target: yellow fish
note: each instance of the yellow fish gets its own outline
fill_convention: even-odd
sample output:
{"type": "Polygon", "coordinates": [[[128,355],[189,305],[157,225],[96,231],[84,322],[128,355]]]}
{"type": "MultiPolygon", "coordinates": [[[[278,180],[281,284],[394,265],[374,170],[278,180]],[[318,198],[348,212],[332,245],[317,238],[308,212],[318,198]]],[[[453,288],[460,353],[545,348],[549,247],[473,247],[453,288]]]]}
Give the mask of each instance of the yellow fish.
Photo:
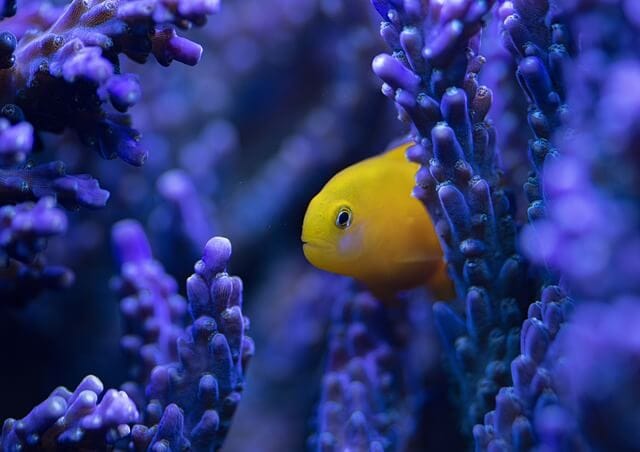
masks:
{"type": "Polygon", "coordinates": [[[414,143],[408,142],[382,154],[359,162],[337,173],[310,202],[304,218],[302,232],[303,252],[308,261],[317,268],[352,277],[362,283],[381,299],[390,300],[399,291],[423,285],[427,286],[435,296],[441,299],[453,299],[453,286],[448,276],[440,244],[430,217],[422,203],[411,195],[415,176],[420,165],[408,161],[404,155],[407,148],[414,143]]]}

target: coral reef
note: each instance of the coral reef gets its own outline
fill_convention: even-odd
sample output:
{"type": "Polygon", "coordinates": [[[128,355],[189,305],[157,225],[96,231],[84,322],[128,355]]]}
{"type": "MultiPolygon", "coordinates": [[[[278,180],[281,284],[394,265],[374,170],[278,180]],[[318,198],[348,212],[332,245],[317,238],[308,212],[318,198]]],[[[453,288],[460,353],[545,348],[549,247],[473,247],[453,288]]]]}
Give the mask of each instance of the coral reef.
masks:
{"type": "Polygon", "coordinates": [[[545,0],[540,2],[512,1],[500,2],[498,13],[501,24],[501,32],[503,44],[513,55],[516,63],[516,78],[526,96],[528,104],[527,121],[535,137],[529,141],[528,149],[529,157],[532,164],[532,173],[524,187],[529,202],[528,215],[530,222],[544,216],[543,172],[545,161],[558,153],[551,141],[569,114],[565,99],[563,68],[572,47],[566,25],[554,13],[550,8],[550,2],[545,0]]]}
{"type": "Polygon", "coordinates": [[[332,326],[327,367],[323,380],[321,397],[318,410],[317,445],[318,450],[369,450],[378,451],[387,450],[398,447],[399,424],[404,421],[398,401],[401,390],[401,378],[392,345],[388,343],[388,338],[379,337],[371,330],[378,316],[378,322],[381,312],[379,303],[368,294],[359,294],[352,300],[346,301],[340,308],[332,326]]]}
{"type": "Polygon", "coordinates": [[[187,302],[176,293],[176,283],[151,256],[150,246],[140,224],[131,220],[124,220],[114,226],[113,237],[122,265],[122,274],[115,283],[119,293],[128,295],[121,303],[122,314],[130,324],[131,332],[122,337],[123,349],[135,364],[130,371],[135,381],[124,384],[121,392],[110,388],[98,402],[104,386],[96,376],[87,376],[72,393],[60,387],[22,419],[5,421],[0,442],[4,450],[32,450],[72,448],[90,450],[127,446],[135,450],[210,450],[219,449],[225,437],[243,389],[246,367],[254,349],[253,341],[244,333],[249,321],[242,313],[242,284],[239,278],[230,276],[225,272],[232,251],[228,239],[217,237],[210,239],[205,246],[202,259],[195,263],[195,272],[187,281],[187,302]],[[191,315],[191,323],[183,330],[181,321],[187,307],[191,315]]]}
{"type": "Polygon", "coordinates": [[[515,356],[515,343],[522,309],[527,300],[523,260],[516,251],[513,211],[500,185],[496,165],[494,129],[485,118],[491,105],[492,92],[486,87],[478,84],[477,77],[484,60],[478,53],[478,32],[491,4],[484,2],[458,2],[455,6],[406,2],[372,2],[383,17],[381,34],[393,51],[393,56],[383,54],[373,60],[373,69],[384,82],[382,91],[396,102],[400,119],[411,123],[415,145],[407,151],[407,158],[421,164],[413,194],[424,202],[435,222],[458,297],[465,300],[467,323],[446,304],[439,303],[434,306],[437,322],[450,351],[452,370],[459,382],[459,405],[468,430],[491,406],[498,388],[508,382],[507,365],[515,356]]]}
{"type": "Polygon", "coordinates": [[[638,315],[637,298],[622,298],[609,305],[602,303],[590,303],[579,307],[569,323],[561,332],[550,354],[550,366],[559,400],[537,416],[537,429],[544,444],[551,448],[566,450],[632,450],[638,447],[637,418],[634,414],[638,395],[635,377],[637,370],[637,340],[634,333],[638,315]],[[632,335],[621,335],[619,331],[629,331],[632,335]]]}
{"type": "Polygon", "coordinates": [[[243,450],[396,451],[431,450],[524,451],[636,450],[639,446],[636,386],[639,270],[638,130],[640,106],[639,9],[634,0],[373,0],[369,3],[331,0],[116,0],[0,0],[0,340],[6,343],[0,380],[1,450],[243,450]],[[413,142],[405,157],[419,165],[413,191],[434,221],[456,294],[452,300],[436,300],[421,287],[381,302],[350,279],[315,271],[303,260],[299,242],[301,218],[310,199],[335,172],[409,137],[413,142]],[[110,243],[118,269],[113,274],[110,243]],[[228,275],[233,241],[233,274],[228,275]]]}
{"type": "MultiPolygon", "coordinates": [[[[0,40],[0,120],[2,159],[0,170],[2,205],[9,205],[51,197],[63,207],[74,209],[79,207],[104,208],[110,193],[100,188],[97,181],[86,174],[68,175],[62,161],[36,164],[36,152],[44,147],[41,137],[42,132],[61,133],[68,129],[73,129],[85,147],[93,149],[105,158],[111,159],[117,156],[132,165],[143,165],[148,153],[140,144],[139,134],[131,125],[131,119],[126,111],[140,99],[140,82],[134,74],[123,73],[120,68],[121,55],[143,64],[152,52],[159,64],[167,66],[174,59],[193,66],[199,60],[202,50],[200,46],[176,34],[175,27],[185,28],[204,23],[207,16],[216,12],[219,5],[214,1],[190,2],[167,2],[87,1],[77,0],[63,8],[31,1],[24,5],[26,12],[15,15],[15,3],[8,4],[2,9],[13,13],[2,15],[15,17],[4,20],[0,40]]],[[[3,277],[3,285],[15,286],[12,275],[17,274],[42,287],[64,287],[70,278],[58,276],[56,282],[34,249],[30,256],[11,256],[10,266],[17,269],[3,277]]],[[[33,228],[33,240],[43,243],[53,233],[33,228]]],[[[20,295],[7,292],[7,296],[16,299],[20,295]]],[[[12,255],[3,249],[3,254],[12,255]]]]}
{"type": "Polygon", "coordinates": [[[99,399],[105,387],[98,378],[90,375],[83,379],[72,393],[63,387],[56,388],[47,399],[37,406],[26,416],[20,420],[10,419],[5,421],[0,439],[0,444],[5,451],[54,449],[62,448],[90,449],[94,447],[101,448],[115,443],[130,434],[130,425],[138,420],[139,414],[135,405],[125,392],[110,389],[99,399]]]}

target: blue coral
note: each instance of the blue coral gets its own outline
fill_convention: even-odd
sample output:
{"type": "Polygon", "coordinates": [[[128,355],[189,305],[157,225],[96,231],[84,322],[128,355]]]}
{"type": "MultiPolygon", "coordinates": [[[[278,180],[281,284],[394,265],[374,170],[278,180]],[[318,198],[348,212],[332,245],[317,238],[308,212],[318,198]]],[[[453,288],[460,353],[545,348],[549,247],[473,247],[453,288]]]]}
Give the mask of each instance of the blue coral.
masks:
{"type": "Polygon", "coordinates": [[[135,405],[125,392],[110,389],[100,396],[104,390],[102,382],[96,377],[91,375],[84,378],[72,393],[63,387],[56,388],[47,399],[37,406],[26,416],[20,420],[8,419],[4,422],[0,439],[0,444],[5,451],[37,450],[67,448],[77,449],[91,448],[97,445],[113,445],[130,433],[130,424],[139,420],[139,414],[135,405]]]}
{"type": "Polygon", "coordinates": [[[523,323],[519,346],[520,354],[510,363],[510,371],[513,385],[500,388],[496,399],[496,408],[484,416],[484,424],[474,426],[473,432],[477,450],[528,450],[534,447],[539,441],[536,422],[545,417],[539,413],[557,405],[558,389],[553,378],[551,369],[554,365],[550,348],[568,320],[573,310],[573,303],[558,286],[548,286],[543,290],[541,300],[531,304],[527,318],[523,323]]]}
{"type": "Polygon", "coordinates": [[[231,253],[231,246],[227,238],[215,237],[207,242],[202,259],[195,263],[195,272],[187,281],[188,307],[193,321],[183,330],[182,321],[187,305],[177,293],[175,280],[163,272],[162,266],[152,259],[149,243],[139,224],[128,219],[114,226],[114,240],[122,265],[122,276],[116,279],[115,287],[121,295],[127,295],[121,306],[122,313],[130,326],[121,343],[131,362],[130,374],[132,381],[124,384],[121,392],[110,388],[98,402],[103,384],[94,376],[87,376],[72,393],[60,387],[21,420],[9,419],[5,422],[0,442],[4,450],[58,450],[67,448],[98,449],[127,444],[135,450],[216,450],[221,447],[243,390],[246,367],[254,351],[253,340],[244,334],[249,322],[242,312],[242,284],[239,278],[230,276],[225,272],[231,253]]]}
{"type": "MultiPolygon", "coordinates": [[[[132,74],[122,73],[120,59],[121,54],[143,63],[152,52],[160,64],[167,65],[174,59],[193,65],[198,62],[202,50],[200,46],[176,34],[175,28],[204,23],[206,15],[216,13],[219,5],[216,1],[186,2],[124,2],[96,1],[88,2],[77,0],[64,7],[42,6],[37,3],[25,5],[26,13],[3,21],[9,30],[0,33],[0,132],[2,136],[0,150],[0,203],[7,205],[53,197],[59,205],[71,209],[82,207],[96,208],[105,207],[110,193],[101,188],[97,180],[86,174],[68,174],[64,163],[60,160],[37,164],[36,152],[42,147],[41,132],[63,133],[65,129],[73,128],[84,145],[97,151],[104,158],[119,157],[131,165],[141,166],[147,158],[147,151],[141,146],[139,133],[131,127],[131,119],[126,112],[140,99],[140,81],[132,74]]],[[[32,266],[21,271],[29,271],[32,284],[44,287],[55,285],[38,276],[38,269],[32,266]]],[[[15,4],[10,2],[3,7],[5,17],[14,16],[15,4]]],[[[18,261],[13,266],[30,266],[30,262],[18,261]]]]}
{"type": "Polygon", "coordinates": [[[125,332],[121,340],[121,346],[128,358],[130,365],[129,376],[132,380],[124,384],[127,391],[139,402],[143,401],[144,387],[148,381],[150,373],[156,366],[176,361],[178,357],[176,340],[184,333],[184,319],[188,305],[184,298],[178,294],[177,282],[170,276],[166,274],[161,264],[153,259],[150,244],[140,224],[131,220],[124,220],[113,226],[112,239],[116,253],[121,264],[121,275],[113,280],[112,287],[122,298],[120,302],[120,311],[125,322],[125,332]]]}
{"type": "Polygon", "coordinates": [[[461,2],[454,4],[420,6],[419,2],[373,2],[378,11],[384,13],[381,33],[394,52],[393,56],[381,54],[373,61],[373,70],[384,80],[383,92],[395,100],[401,118],[409,122],[416,145],[408,150],[406,157],[422,165],[416,177],[415,196],[422,200],[434,219],[457,294],[466,306],[466,321],[445,304],[436,304],[434,308],[437,322],[449,351],[452,370],[459,383],[458,405],[467,412],[462,416],[467,429],[492,407],[492,400],[499,387],[509,381],[507,366],[516,353],[514,345],[526,297],[523,288],[526,282],[524,261],[516,250],[513,210],[507,197],[500,187],[493,125],[485,119],[491,105],[492,91],[478,83],[478,74],[485,60],[478,53],[478,33],[491,4],[487,2],[461,2]]]}
{"type": "Polygon", "coordinates": [[[319,451],[356,450],[368,450],[375,451],[392,450],[400,446],[401,440],[398,435],[403,423],[407,422],[403,417],[400,401],[402,390],[401,374],[398,370],[398,357],[389,337],[380,331],[375,332],[376,325],[381,328],[380,321],[385,319],[377,301],[368,294],[362,293],[342,301],[336,308],[329,346],[328,361],[322,384],[322,396],[318,406],[317,432],[312,441],[319,451]]]}
{"type": "Polygon", "coordinates": [[[594,450],[634,450],[640,445],[638,434],[638,417],[634,415],[638,397],[638,387],[636,379],[638,345],[634,330],[638,320],[638,300],[632,297],[618,299],[610,305],[602,303],[591,303],[578,307],[571,321],[560,333],[550,353],[549,367],[557,395],[556,403],[538,416],[537,427],[543,440],[551,447],[562,447],[566,450],[575,445],[594,450]],[[630,333],[621,336],[621,330],[630,333]]]}
{"type": "MultiPolygon", "coordinates": [[[[242,315],[242,283],[239,278],[230,276],[225,272],[232,251],[228,239],[215,237],[206,244],[203,256],[195,265],[195,273],[187,280],[187,293],[192,321],[186,332],[177,342],[178,362],[156,366],[151,373],[146,391],[148,424],[158,422],[158,430],[151,439],[151,444],[168,440],[160,433],[170,425],[174,426],[169,450],[173,450],[171,441],[177,441],[181,444],[189,444],[196,450],[220,449],[240,399],[244,384],[244,374],[249,360],[255,351],[253,341],[243,333],[248,326],[248,319],[242,315]],[[190,407],[184,416],[177,411],[177,407],[190,407]]],[[[134,442],[140,440],[134,435],[134,442]]]]}

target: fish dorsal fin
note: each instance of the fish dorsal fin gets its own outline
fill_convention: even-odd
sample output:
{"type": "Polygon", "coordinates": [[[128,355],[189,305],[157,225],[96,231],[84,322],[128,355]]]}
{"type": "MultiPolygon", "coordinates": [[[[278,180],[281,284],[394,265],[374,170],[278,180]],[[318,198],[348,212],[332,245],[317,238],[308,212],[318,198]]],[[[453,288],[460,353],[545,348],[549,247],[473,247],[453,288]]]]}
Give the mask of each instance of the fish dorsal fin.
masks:
{"type": "Polygon", "coordinates": [[[405,155],[407,148],[414,144],[412,141],[407,141],[405,140],[399,144],[395,147],[390,149],[383,153],[384,158],[387,158],[395,160],[408,161],[405,155]]]}
{"type": "Polygon", "coordinates": [[[394,139],[388,143],[383,152],[386,152],[392,150],[396,148],[404,145],[408,143],[413,143],[413,141],[410,134],[405,134],[394,139]]]}

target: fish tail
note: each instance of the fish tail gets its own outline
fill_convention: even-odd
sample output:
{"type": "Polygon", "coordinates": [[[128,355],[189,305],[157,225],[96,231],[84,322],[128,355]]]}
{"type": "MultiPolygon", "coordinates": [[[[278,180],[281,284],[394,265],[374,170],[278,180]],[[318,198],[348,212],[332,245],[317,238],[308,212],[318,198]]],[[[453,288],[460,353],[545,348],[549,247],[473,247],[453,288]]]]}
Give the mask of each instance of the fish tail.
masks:
{"type": "Polygon", "coordinates": [[[435,299],[444,301],[453,300],[455,297],[455,292],[453,283],[448,274],[446,264],[443,262],[438,268],[436,272],[430,275],[427,281],[427,287],[433,295],[435,299]]]}

